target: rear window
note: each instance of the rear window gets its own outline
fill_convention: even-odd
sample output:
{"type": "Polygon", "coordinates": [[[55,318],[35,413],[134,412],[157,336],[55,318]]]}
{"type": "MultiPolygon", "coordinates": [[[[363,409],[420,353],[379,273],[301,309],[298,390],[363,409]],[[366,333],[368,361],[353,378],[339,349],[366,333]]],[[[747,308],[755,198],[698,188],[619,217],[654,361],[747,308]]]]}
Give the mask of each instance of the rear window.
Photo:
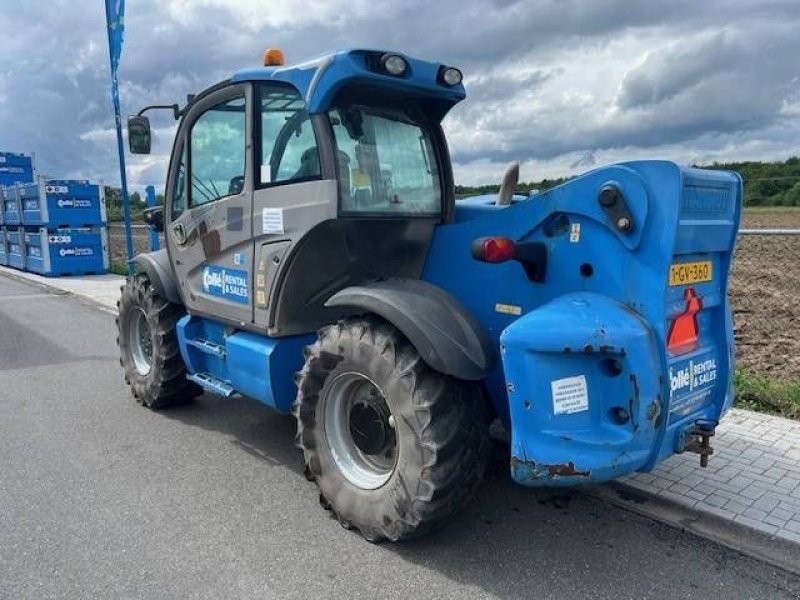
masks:
{"type": "Polygon", "coordinates": [[[441,192],[440,177],[430,134],[427,128],[401,109],[376,108],[356,105],[343,108],[336,108],[329,113],[337,148],[337,156],[340,173],[341,212],[350,213],[437,215],[441,212],[441,192]]]}

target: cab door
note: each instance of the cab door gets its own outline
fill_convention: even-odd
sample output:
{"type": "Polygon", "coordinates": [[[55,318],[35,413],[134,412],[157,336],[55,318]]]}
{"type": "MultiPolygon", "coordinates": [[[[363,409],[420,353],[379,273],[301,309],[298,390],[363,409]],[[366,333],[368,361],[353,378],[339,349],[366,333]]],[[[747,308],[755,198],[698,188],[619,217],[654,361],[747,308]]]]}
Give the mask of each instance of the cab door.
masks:
{"type": "MultiPolygon", "coordinates": [[[[274,336],[312,331],[316,328],[301,322],[293,329],[271,327],[275,317],[275,293],[280,277],[285,275],[289,257],[300,246],[314,241],[309,233],[325,222],[336,218],[337,184],[330,152],[325,152],[326,136],[330,136],[328,121],[317,116],[316,121],[308,112],[305,101],[297,89],[284,82],[257,82],[254,87],[256,131],[254,150],[253,238],[255,243],[254,322],[274,336]]],[[[318,256],[302,262],[300,279],[317,294],[326,298],[331,294],[326,287],[334,275],[328,270],[319,278],[321,260],[318,256]]],[[[304,315],[315,315],[315,308],[296,295],[292,300],[298,311],[304,315]]],[[[324,242],[319,249],[319,254],[328,253],[331,243],[324,242]]],[[[350,268],[343,260],[339,268],[350,268]]]]}
{"type": "Polygon", "coordinates": [[[249,83],[225,86],[205,96],[194,104],[184,119],[174,148],[167,188],[168,222],[165,227],[166,244],[178,280],[183,301],[189,312],[244,326],[252,324],[253,314],[252,167],[251,145],[252,119],[249,108],[252,104],[252,89],[249,83]]]}

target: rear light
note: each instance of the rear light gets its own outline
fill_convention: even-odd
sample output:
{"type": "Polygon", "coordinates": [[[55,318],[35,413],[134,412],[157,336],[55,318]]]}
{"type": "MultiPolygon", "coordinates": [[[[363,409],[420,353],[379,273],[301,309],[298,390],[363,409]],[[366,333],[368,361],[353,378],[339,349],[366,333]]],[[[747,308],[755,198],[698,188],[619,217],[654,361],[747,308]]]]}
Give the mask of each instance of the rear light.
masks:
{"type": "Polygon", "coordinates": [[[669,351],[673,354],[682,354],[690,351],[694,349],[698,346],[698,339],[699,333],[697,319],[697,314],[702,308],[702,300],[696,294],[694,288],[689,288],[685,289],[684,296],[686,303],[686,307],[684,312],[673,320],[669,329],[667,346],[669,351]]]}
{"type": "Polygon", "coordinates": [[[471,247],[472,257],[477,260],[484,262],[495,263],[501,263],[515,258],[516,250],[516,245],[514,241],[506,237],[485,237],[474,240],[471,247]]]}

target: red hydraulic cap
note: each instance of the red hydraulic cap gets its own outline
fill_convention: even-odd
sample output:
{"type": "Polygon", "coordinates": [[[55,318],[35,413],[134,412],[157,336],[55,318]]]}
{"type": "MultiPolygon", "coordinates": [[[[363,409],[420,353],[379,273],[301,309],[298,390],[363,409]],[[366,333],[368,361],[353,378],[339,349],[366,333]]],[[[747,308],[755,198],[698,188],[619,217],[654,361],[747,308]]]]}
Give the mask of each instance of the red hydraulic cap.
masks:
{"type": "Polygon", "coordinates": [[[507,237],[485,237],[474,240],[471,247],[473,258],[480,261],[492,263],[501,263],[513,259],[515,255],[515,242],[507,237]]]}
{"type": "Polygon", "coordinates": [[[702,299],[697,296],[694,289],[690,287],[684,291],[684,298],[686,301],[686,307],[684,312],[673,320],[669,330],[667,347],[672,354],[683,354],[696,348],[698,344],[698,333],[697,314],[702,308],[702,299]]]}

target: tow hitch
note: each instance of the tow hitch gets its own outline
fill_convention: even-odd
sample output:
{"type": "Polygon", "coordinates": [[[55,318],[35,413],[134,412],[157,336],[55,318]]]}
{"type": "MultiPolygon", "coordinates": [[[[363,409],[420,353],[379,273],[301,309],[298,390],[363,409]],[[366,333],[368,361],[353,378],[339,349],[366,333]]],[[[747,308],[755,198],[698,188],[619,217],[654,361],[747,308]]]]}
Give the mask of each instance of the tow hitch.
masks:
{"type": "Polygon", "coordinates": [[[714,452],[709,439],[715,435],[715,429],[718,423],[715,421],[695,421],[694,426],[684,431],[681,436],[677,452],[682,453],[686,451],[698,454],[700,455],[700,464],[703,468],[707,467],[709,458],[714,452]]]}

